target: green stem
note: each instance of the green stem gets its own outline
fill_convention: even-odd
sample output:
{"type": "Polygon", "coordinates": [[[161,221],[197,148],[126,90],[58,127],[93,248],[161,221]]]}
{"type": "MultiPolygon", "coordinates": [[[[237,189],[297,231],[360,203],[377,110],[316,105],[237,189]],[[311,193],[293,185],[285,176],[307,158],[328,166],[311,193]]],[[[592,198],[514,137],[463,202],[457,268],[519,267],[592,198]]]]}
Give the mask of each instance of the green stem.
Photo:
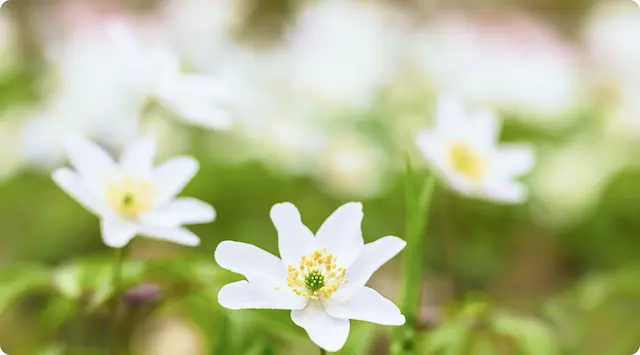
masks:
{"type": "Polygon", "coordinates": [[[407,247],[404,252],[400,299],[399,304],[406,318],[406,324],[394,331],[391,347],[391,355],[415,354],[414,336],[418,320],[422,287],[422,275],[424,256],[424,249],[426,238],[425,232],[433,193],[436,186],[436,180],[434,175],[427,177],[420,189],[416,189],[413,170],[409,161],[407,159],[407,170],[405,194],[406,210],[406,227],[405,236],[407,247]]]}
{"type": "Polygon", "coordinates": [[[113,294],[110,306],[111,335],[112,339],[111,348],[111,355],[119,355],[121,347],[119,316],[120,297],[122,290],[122,268],[123,262],[126,256],[127,246],[115,250],[112,281],[113,294]]]}

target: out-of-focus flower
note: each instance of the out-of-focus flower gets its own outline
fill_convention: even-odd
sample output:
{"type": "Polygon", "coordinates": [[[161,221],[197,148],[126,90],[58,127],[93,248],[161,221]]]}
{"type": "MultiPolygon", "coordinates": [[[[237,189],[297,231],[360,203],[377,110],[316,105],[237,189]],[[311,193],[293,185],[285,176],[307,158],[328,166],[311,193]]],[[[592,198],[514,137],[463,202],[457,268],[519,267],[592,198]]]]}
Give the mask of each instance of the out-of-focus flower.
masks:
{"type": "Polygon", "coordinates": [[[613,174],[624,166],[626,158],[619,154],[610,154],[608,149],[592,139],[576,142],[566,147],[559,148],[555,147],[541,154],[540,165],[531,180],[535,206],[538,211],[537,216],[547,223],[556,224],[578,223],[589,216],[588,212],[599,200],[613,174]]]}
{"type": "Polygon", "coordinates": [[[209,205],[197,199],[176,196],[192,178],[198,169],[198,162],[189,156],[174,158],[154,168],[153,162],[156,151],[156,143],[150,139],[139,139],[126,148],[118,164],[100,147],[86,140],[75,137],[67,140],[66,148],[69,159],[76,171],[66,168],[57,169],[52,175],[54,181],[65,191],[91,212],[100,217],[103,241],[110,247],[119,248],[125,246],[137,234],[191,246],[199,245],[200,239],[181,225],[211,222],[215,217],[215,210],[209,205]]]}
{"type": "Polygon", "coordinates": [[[536,124],[544,128],[561,127],[568,122],[565,117],[581,105],[581,64],[574,49],[541,25],[519,14],[509,14],[502,17],[492,18],[486,21],[475,20],[459,15],[444,16],[433,20],[417,34],[411,54],[417,65],[432,83],[437,91],[454,93],[471,104],[492,106],[513,114],[529,123],[536,124]]]}
{"type": "Polygon", "coordinates": [[[371,322],[386,325],[403,325],[406,319],[393,303],[365,285],[373,273],[405,247],[407,243],[396,237],[388,236],[365,245],[362,238],[361,225],[363,217],[362,204],[352,202],[339,207],[323,224],[315,235],[302,223],[300,214],[296,207],[289,203],[275,204],[271,210],[271,218],[278,232],[280,259],[252,245],[233,241],[222,242],[216,249],[215,258],[221,267],[243,275],[247,280],[226,285],[221,290],[217,299],[223,307],[235,310],[242,309],[274,309],[291,310],[291,316],[294,323],[305,329],[313,342],[327,351],[337,351],[343,347],[348,337],[351,319],[371,322]]]}
{"type": "MultiPolygon", "coordinates": [[[[0,0],[0,7],[5,3],[9,0],[0,0]]],[[[1,348],[0,350],[1,352],[1,348]]]]}
{"type": "Polygon", "coordinates": [[[604,104],[604,114],[606,118],[605,133],[614,141],[637,142],[640,135],[640,104],[637,99],[640,94],[640,45],[635,34],[640,33],[640,11],[629,3],[610,2],[600,4],[587,19],[584,31],[584,39],[589,55],[590,70],[593,75],[594,85],[599,89],[598,93],[603,95],[597,98],[604,104]]]}
{"type": "Polygon", "coordinates": [[[340,195],[347,195],[363,197],[370,197],[379,192],[383,185],[386,163],[384,153],[357,135],[352,135],[336,137],[332,140],[318,157],[317,177],[330,191],[340,195]]]}
{"type": "Polygon", "coordinates": [[[377,93],[386,83],[396,67],[395,62],[399,53],[402,21],[397,18],[395,12],[378,4],[353,1],[335,0],[313,2],[302,9],[293,28],[288,32],[283,45],[283,58],[286,62],[284,68],[288,72],[294,91],[303,93],[319,104],[336,106],[359,107],[368,105],[377,93]]]}
{"type": "Polygon", "coordinates": [[[198,70],[207,71],[228,55],[229,50],[233,50],[236,46],[232,37],[233,33],[243,18],[248,2],[243,0],[171,0],[162,3],[159,15],[164,35],[169,38],[171,43],[187,61],[198,70]]]}
{"type": "Polygon", "coordinates": [[[125,292],[124,296],[124,300],[130,303],[141,303],[152,302],[156,300],[160,297],[162,291],[161,287],[157,284],[149,283],[145,283],[137,286],[125,292]]]}
{"type": "Polygon", "coordinates": [[[146,355],[172,355],[176,354],[187,355],[203,355],[207,353],[205,350],[206,346],[205,338],[201,331],[189,321],[175,316],[165,316],[153,318],[149,323],[150,332],[145,333],[143,337],[134,340],[134,347],[140,350],[135,353],[146,355]]]}
{"type": "Polygon", "coordinates": [[[442,96],[438,103],[435,129],[424,130],[418,134],[416,141],[421,152],[436,172],[442,176],[451,187],[465,195],[484,198],[507,203],[520,203],[527,199],[527,189],[523,184],[514,179],[532,170],[534,162],[534,152],[530,146],[522,145],[509,145],[497,146],[501,122],[491,110],[478,110],[467,113],[460,102],[450,97],[442,96]]]}

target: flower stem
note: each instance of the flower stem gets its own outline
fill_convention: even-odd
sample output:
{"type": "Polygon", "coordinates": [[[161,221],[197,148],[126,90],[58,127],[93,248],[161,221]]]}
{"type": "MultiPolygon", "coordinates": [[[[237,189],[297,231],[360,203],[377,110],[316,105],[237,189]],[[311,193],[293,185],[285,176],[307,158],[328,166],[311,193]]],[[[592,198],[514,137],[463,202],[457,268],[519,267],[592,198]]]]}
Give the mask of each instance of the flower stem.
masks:
{"type": "Polygon", "coordinates": [[[406,317],[406,324],[402,327],[395,330],[391,345],[391,355],[415,354],[414,336],[418,318],[422,287],[422,274],[424,255],[424,249],[426,237],[425,233],[432,196],[435,190],[436,184],[436,177],[431,175],[426,178],[421,186],[416,186],[414,171],[407,157],[406,172],[405,199],[406,226],[405,237],[407,245],[403,259],[403,269],[400,298],[400,307],[406,317]]]}
{"type": "Polygon", "coordinates": [[[126,256],[127,246],[115,250],[112,281],[113,296],[110,305],[110,313],[111,329],[110,331],[112,339],[111,348],[111,355],[119,355],[121,346],[120,332],[119,315],[120,297],[122,290],[122,265],[126,256]]]}

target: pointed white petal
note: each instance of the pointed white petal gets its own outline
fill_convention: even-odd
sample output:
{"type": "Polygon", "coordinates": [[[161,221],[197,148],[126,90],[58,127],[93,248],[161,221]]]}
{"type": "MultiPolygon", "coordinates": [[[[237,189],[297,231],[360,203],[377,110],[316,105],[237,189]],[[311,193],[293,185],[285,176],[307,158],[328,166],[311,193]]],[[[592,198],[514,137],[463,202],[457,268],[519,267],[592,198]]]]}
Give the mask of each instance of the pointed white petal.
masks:
{"type": "Polygon", "coordinates": [[[244,276],[253,284],[261,286],[265,288],[286,287],[286,280],[288,276],[288,272],[284,263],[275,256],[255,246],[250,244],[232,241],[222,241],[215,250],[215,260],[221,267],[244,276]]]}
{"type": "Polygon", "coordinates": [[[188,224],[193,224],[208,223],[214,220],[216,216],[215,211],[211,205],[197,199],[188,197],[180,197],[155,210],[153,210],[141,216],[142,223],[150,225],[166,227],[175,227],[188,224]]]}
{"type": "Polygon", "coordinates": [[[436,123],[435,128],[438,134],[444,137],[454,136],[458,134],[460,129],[464,128],[465,108],[460,100],[452,95],[447,94],[439,96],[436,108],[436,123]]]}
{"type": "Polygon", "coordinates": [[[483,151],[488,151],[496,146],[497,140],[498,142],[501,126],[501,122],[500,120],[493,110],[485,108],[476,110],[469,115],[468,124],[466,128],[468,139],[479,149],[483,151]]]}
{"type": "Polygon", "coordinates": [[[295,295],[289,288],[276,290],[272,288],[270,289],[261,288],[247,281],[240,281],[223,286],[218,295],[218,300],[221,306],[232,310],[249,309],[266,309],[295,310],[304,309],[308,300],[304,297],[295,295]]]}
{"type": "Polygon", "coordinates": [[[61,168],[54,171],[52,175],[52,178],[55,183],[68,194],[79,202],[84,207],[96,215],[101,215],[106,211],[107,207],[103,200],[95,196],[85,184],[78,174],[67,168],[61,168]]]}
{"type": "Polygon", "coordinates": [[[361,287],[353,296],[349,301],[339,302],[332,299],[325,301],[325,308],[328,314],[336,318],[360,320],[385,325],[397,326],[405,324],[405,318],[401,313],[400,309],[392,302],[381,295],[376,291],[368,287],[361,287]]]}
{"type": "Polygon", "coordinates": [[[535,153],[531,146],[510,144],[501,146],[497,151],[495,156],[496,162],[496,168],[502,176],[503,178],[507,179],[519,176],[528,173],[533,169],[535,161],[535,153]]]}
{"type": "Polygon", "coordinates": [[[131,239],[135,237],[136,233],[136,227],[133,223],[114,217],[106,217],[101,220],[101,231],[103,240],[107,246],[114,248],[119,248],[123,247],[129,243],[131,239]]]}
{"type": "Polygon", "coordinates": [[[364,246],[359,256],[347,270],[346,275],[348,283],[339,288],[333,296],[340,300],[348,300],[366,284],[375,271],[400,252],[406,246],[406,242],[399,238],[394,236],[386,236],[364,246]]]}
{"type": "Polygon", "coordinates": [[[124,150],[123,154],[120,159],[120,164],[123,170],[126,172],[132,173],[141,176],[148,176],[153,168],[153,163],[157,148],[157,145],[154,139],[147,137],[136,140],[124,150]]]}
{"type": "Polygon", "coordinates": [[[349,320],[334,318],[328,315],[323,308],[322,304],[318,302],[309,302],[307,306],[303,310],[292,311],[291,318],[295,324],[305,329],[310,338],[315,344],[329,352],[335,352],[341,349],[345,344],[349,334],[350,328],[349,320]]]}
{"type": "Polygon", "coordinates": [[[226,89],[220,84],[216,78],[212,77],[196,75],[179,75],[164,83],[158,89],[156,94],[162,103],[182,118],[191,123],[208,128],[217,129],[228,129],[233,123],[233,119],[229,112],[223,108],[228,94],[226,89]]]}
{"type": "Polygon", "coordinates": [[[116,164],[106,151],[92,142],[77,136],[70,136],[65,141],[65,149],[71,164],[81,176],[89,182],[98,184],[103,182],[117,172],[118,169],[116,164]]]}
{"type": "Polygon", "coordinates": [[[302,256],[309,255],[316,247],[316,242],[313,233],[302,223],[300,214],[296,207],[290,203],[287,202],[274,205],[270,212],[271,219],[278,233],[278,243],[280,255],[285,264],[289,264],[298,265],[302,256]]]}
{"type": "Polygon", "coordinates": [[[158,226],[142,225],[139,229],[139,234],[150,238],[163,240],[187,246],[196,246],[200,244],[200,241],[199,237],[187,229],[178,227],[162,227],[158,226]]]}
{"type": "Polygon", "coordinates": [[[434,131],[426,130],[421,130],[416,137],[416,144],[419,150],[430,166],[435,169],[438,173],[442,174],[447,167],[446,161],[447,157],[447,149],[446,145],[437,135],[434,131]]]}
{"type": "Polygon", "coordinates": [[[347,268],[355,259],[359,254],[364,244],[361,228],[361,223],[364,215],[362,209],[362,203],[350,202],[339,207],[334,213],[329,216],[316,233],[318,248],[327,248],[328,252],[336,256],[340,266],[347,268]]]}
{"type": "Polygon", "coordinates": [[[154,184],[159,190],[156,202],[156,206],[161,206],[167,203],[183,190],[199,169],[198,161],[191,157],[185,156],[171,159],[158,166],[153,173],[152,180],[154,184]]]}

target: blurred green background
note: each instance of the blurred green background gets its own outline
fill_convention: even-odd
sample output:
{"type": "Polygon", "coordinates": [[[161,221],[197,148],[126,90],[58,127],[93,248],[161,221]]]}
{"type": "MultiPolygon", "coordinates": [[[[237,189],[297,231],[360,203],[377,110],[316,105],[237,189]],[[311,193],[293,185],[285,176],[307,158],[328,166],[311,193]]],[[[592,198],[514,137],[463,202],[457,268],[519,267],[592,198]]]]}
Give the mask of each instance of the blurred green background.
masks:
{"type": "MultiPolygon", "coordinates": [[[[161,158],[185,153],[199,158],[201,169],[184,193],[212,204],[219,215],[212,224],[192,227],[203,243],[194,249],[136,237],[124,270],[125,335],[133,354],[296,354],[317,352],[302,329],[292,324],[286,311],[225,311],[216,303],[219,288],[239,276],[217,268],[212,255],[219,241],[231,239],[248,242],[277,254],[276,234],[268,215],[272,204],[290,200],[300,209],[305,223],[314,231],[342,203],[353,200],[364,202],[364,241],[404,233],[404,157],[407,152],[423,176],[427,171],[412,142],[416,130],[432,123],[434,98],[441,92],[455,92],[472,105],[493,106],[505,120],[501,141],[531,143],[539,154],[536,170],[525,179],[531,186],[529,202],[517,207],[467,199],[439,185],[429,218],[417,354],[631,355],[640,343],[640,174],[637,163],[640,135],[640,9],[629,0],[426,1],[160,0],[11,0],[0,10],[0,110],[0,345],[9,354],[107,354],[109,340],[107,303],[114,295],[110,285],[112,252],[100,240],[98,220],[55,186],[48,175],[53,167],[65,164],[58,142],[66,132],[81,132],[117,154],[133,131],[153,132],[159,139],[161,158]],[[226,107],[237,120],[232,130],[214,132],[186,124],[152,99],[129,108],[119,86],[106,78],[131,75],[120,64],[137,59],[110,54],[113,48],[99,28],[119,19],[146,35],[150,30],[178,54],[186,72],[211,75],[235,86],[226,107]],[[94,119],[105,112],[116,112],[113,117],[94,119]]],[[[350,338],[341,354],[387,354],[390,329],[354,321],[350,338]]],[[[399,289],[401,255],[379,270],[370,284],[393,300],[399,289]]]]}

